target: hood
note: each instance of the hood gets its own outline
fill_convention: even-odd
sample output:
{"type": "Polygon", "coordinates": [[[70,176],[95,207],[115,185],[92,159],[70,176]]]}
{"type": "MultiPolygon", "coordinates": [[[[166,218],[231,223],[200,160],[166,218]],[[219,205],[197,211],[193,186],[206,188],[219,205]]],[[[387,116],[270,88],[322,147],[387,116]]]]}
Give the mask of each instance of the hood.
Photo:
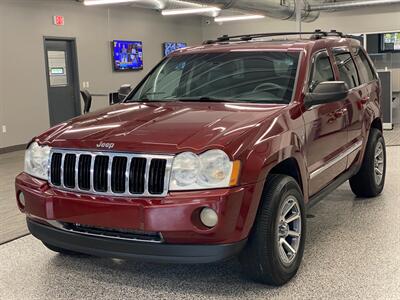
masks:
{"type": "Polygon", "coordinates": [[[153,103],[126,103],[115,105],[99,111],[75,118],[69,122],[58,126],[39,137],[39,142],[47,144],[53,147],[93,150],[107,150],[133,152],[173,154],[184,151],[200,152],[210,148],[223,148],[236,139],[272,116],[285,107],[284,105],[230,103],[191,103],[175,102],[167,103],[155,102],[153,103]]]}

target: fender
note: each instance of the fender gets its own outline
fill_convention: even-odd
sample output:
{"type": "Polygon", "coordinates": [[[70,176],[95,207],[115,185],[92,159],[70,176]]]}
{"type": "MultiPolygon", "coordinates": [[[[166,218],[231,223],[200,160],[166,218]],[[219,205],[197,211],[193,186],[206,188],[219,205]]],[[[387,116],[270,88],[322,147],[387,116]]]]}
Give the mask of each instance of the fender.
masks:
{"type": "Polygon", "coordinates": [[[244,207],[248,208],[247,217],[244,226],[246,234],[250,231],[255,221],[258,209],[260,205],[261,197],[265,184],[265,180],[272,169],[281,163],[289,159],[294,159],[298,165],[301,181],[300,186],[303,191],[305,204],[307,203],[309,198],[308,191],[308,176],[304,153],[301,138],[294,132],[287,131],[287,132],[272,137],[265,141],[267,145],[265,149],[273,149],[279,145],[279,149],[276,149],[273,153],[260,152],[257,147],[251,152],[247,158],[247,162],[253,162],[250,164],[246,164],[242,171],[242,176],[247,173],[254,174],[255,186],[252,199],[248,203],[244,203],[244,207]]]}

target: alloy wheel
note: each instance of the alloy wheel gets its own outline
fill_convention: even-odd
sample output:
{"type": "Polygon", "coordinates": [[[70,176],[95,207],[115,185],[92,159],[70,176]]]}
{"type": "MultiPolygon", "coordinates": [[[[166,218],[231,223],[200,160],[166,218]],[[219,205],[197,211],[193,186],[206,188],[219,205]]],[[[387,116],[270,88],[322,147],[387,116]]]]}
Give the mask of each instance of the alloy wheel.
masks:
{"type": "Polygon", "coordinates": [[[385,157],[384,149],[383,145],[381,141],[378,141],[375,148],[374,161],[374,172],[375,184],[380,185],[382,181],[384,173],[384,161],[385,157]]]}
{"type": "Polygon", "coordinates": [[[301,215],[300,207],[298,201],[294,196],[290,195],[283,201],[280,207],[278,212],[277,237],[277,246],[279,254],[279,258],[284,265],[289,266],[295,259],[298,252],[300,246],[302,222],[301,215]]]}

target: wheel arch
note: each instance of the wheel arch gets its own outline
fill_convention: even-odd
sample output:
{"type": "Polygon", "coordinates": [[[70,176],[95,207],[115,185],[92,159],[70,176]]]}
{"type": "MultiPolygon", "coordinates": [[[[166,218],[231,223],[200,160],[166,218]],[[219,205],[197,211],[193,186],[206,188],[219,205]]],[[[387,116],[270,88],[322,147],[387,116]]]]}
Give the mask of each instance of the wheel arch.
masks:
{"type": "Polygon", "coordinates": [[[308,201],[308,180],[305,162],[300,152],[292,152],[292,155],[279,160],[271,158],[272,161],[264,168],[262,178],[256,184],[252,199],[252,203],[249,203],[249,213],[247,218],[245,227],[247,228],[246,232],[246,236],[249,234],[254,225],[256,217],[263,203],[264,199],[262,199],[263,192],[266,186],[267,180],[271,174],[278,174],[290,176],[297,182],[303,195],[305,205],[308,201]]]}
{"type": "Polygon", "coordinates": [[[376,118],[371,122],[370,128],[374,128],[380,130],[382,133],[383,131],[383,123],[380,117],[376,118]]]}
{"type": "Polygon", "coordinates": [[[291,177],[294,178],[300,187],[303,193],[304,193],[303,179],[301,175],[300,167],[297,161],[294,157],[290,157],[280,162],[272,168],[269,172],[267,176],[271,174],[277,174],[286,175],[291,177]]]}

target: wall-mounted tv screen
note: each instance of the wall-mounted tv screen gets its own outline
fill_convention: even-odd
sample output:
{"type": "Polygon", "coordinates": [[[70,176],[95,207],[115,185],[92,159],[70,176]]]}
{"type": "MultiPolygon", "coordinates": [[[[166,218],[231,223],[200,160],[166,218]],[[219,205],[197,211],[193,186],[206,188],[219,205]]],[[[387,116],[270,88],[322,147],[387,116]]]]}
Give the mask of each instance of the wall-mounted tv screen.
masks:
{"type": "Polygon", "coordinates": [[[166,42],[163,44],[163,48],[164,56],[170,55],[169,54],[176,50],[187,47],[187,44],[183,42],[166,42]]]}
{"type": "Polygon", "coordinates": [[[400,51],[400,32],[395,32],[397,33],[387,33],[381,34],[381,50],[384,51],[400,51]]]}
{"type": "Polygon", "coordinates": [[[141,41],[126,41],[114,40],[112,43],[113,63],[113,67],[115,71],[130,71],[139,70],[143,69],[143,45],[141,41]]]}

